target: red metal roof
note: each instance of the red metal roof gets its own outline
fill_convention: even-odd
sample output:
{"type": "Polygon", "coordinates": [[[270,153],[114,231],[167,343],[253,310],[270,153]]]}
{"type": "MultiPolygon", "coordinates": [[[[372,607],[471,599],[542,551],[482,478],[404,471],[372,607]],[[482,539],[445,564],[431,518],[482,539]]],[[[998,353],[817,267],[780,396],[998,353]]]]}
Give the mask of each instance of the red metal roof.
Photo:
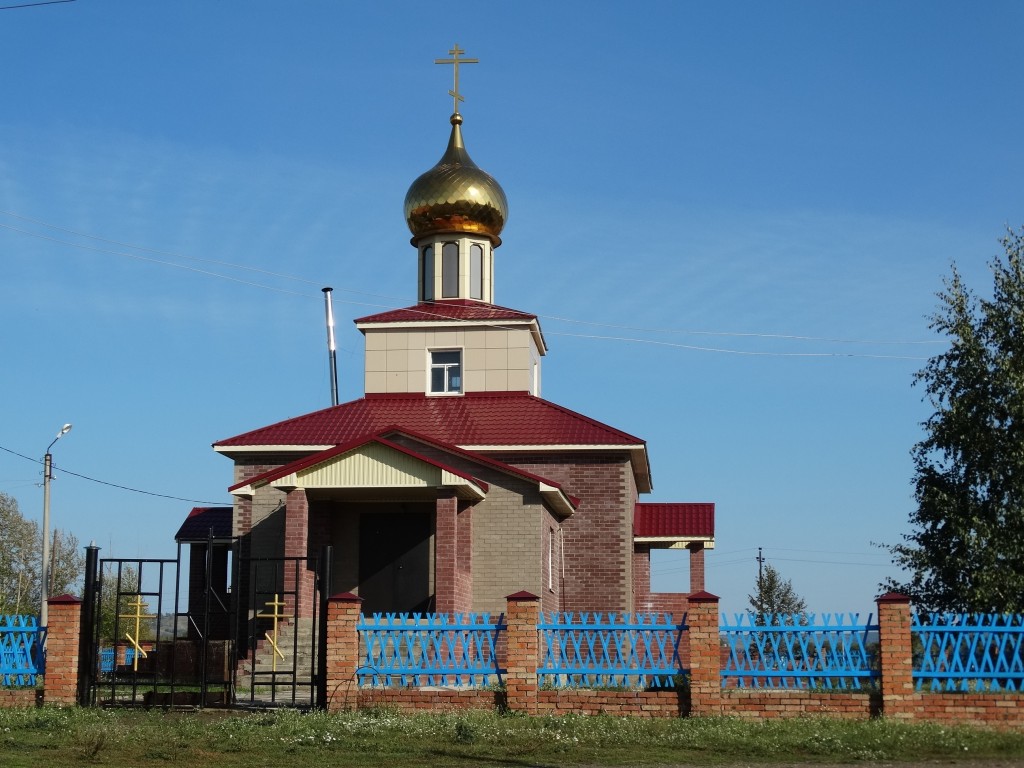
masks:
{"type": "Polygon", "coordinates": [[[207,540],[212,529],[214,539],[222,539],[232,537],[232,507],[194,507],[182,524],[175,536],[175,541],[191,541],[198,542],[207,540]]]}
{"type": "Polygon", "coordinates": [[[714,537],[714,503],[636,503],[633,528],[635,537],[714,537]]]}
{"type": "Polygon", "coordinates": [[[499,321],[503,320],[536,321],[536,315],[508,308],[481,302],[460,299],[431,302],[421,302],[413,306],[384,312],[356,319],[354,323],[380,323],[423,322],[457,320],[478,321],[499,321]]]}
{"type": "Polygon", "coordinates": [[[334,446],[394,427],[411,431],[432,439],[459,446],[555,446],[570,445],[644,446],[643,440],[525,392],[479,392],[456,396],[435,397],[420,393],[372,394],[359,399],[287,420],[216,442],[213,447],[220,449],[268,446],[334,446]]]}

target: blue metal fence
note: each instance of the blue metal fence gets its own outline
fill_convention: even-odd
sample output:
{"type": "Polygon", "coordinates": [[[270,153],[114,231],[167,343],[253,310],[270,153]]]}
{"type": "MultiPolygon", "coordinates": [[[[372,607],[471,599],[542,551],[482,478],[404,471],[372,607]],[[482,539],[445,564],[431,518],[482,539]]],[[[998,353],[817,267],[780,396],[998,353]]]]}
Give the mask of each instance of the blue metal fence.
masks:
{"type": "Polygon", "coordinates": [[[872,624],[870,615],[865,623],[860,621],[859,614],[824,614],[819,618],[814,614],[736,614],[731,625],[723,615],[720,630],[728,650],[728,657],[722,666],[723,686],[759,688],[816,688],[842,690],[860,690],[872,687],[879,675],[873,652],[877,644],[878,624],[872,624]]]}
{"type": "Polygon", "coordinates": [[[500,683],[506,670],[498,663],[498,645],[506,627],[503,614],[494,619],[487,613],[469,613],[450,616],[439,614],[377,614],[361,617],[357,625],[360,641],[362,663],[358,671],[359,685],[402,686],[481,686],[500,683]]]}
{"type": "Polygon", "coordinates": [[[3,687],[36,687],[37,675],[42,674],[43,668],[40,637],[41,634],[35,616],[17,615],[0,615],[0,682],[3,687]]]}
{"type": "Polygon", "coordinates": [[[542,619],[538,627],[542,641],[542,658],[538,676],[540,685],[555,687],[591,687],[672,688],[686,672],[680,659],[679,648],[686,628],[685,620],[676,623],[670,614],[650,614],[556,613],[542,619]]]}
{"type": "Polygon", "coordinates": [[[937,614],[913,615],[911,625],[914,655],[913,674],[917,690],[934,691],[1024,691],[1024,615],[982,614],[937,614]]]}
{"type": "MultiPolygon", "coordinates": [[[[115,672],[116,662],[116,649],[112,647],[109,647],[100,649],[100,672],[103,674],[109,674],[115,672]]],[[[125,651],[125,656],[124,665],[132,665],[135,657],[135,647],[128,647],[125,651]]]]}

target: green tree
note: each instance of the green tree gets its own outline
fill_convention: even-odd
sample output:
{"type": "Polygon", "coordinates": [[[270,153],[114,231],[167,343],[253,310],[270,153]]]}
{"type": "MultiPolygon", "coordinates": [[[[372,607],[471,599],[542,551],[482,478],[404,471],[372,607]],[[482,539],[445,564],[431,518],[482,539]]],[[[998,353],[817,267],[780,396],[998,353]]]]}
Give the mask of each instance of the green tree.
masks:
{"type": "MultiPolygon", "coordinates": [[[[39,611],[42,537],[39,525],[34,521],[28,520],[21,514],[16,499],[0,492],[0,587],[0,614],[34,614],[39,611]]],[[[77,591],[84,568],[84,558],[76,538],[68,533],[55,530],[50,562],[50,596],[77,591]]]]}
{"type": "Polygon", "coordinates": [[[924,610],[978,612],[1024,612],[1024,232],[1009,231],[1001,241],[1004,252],[989,264],[993,277],[992,299],[979,298],[965,285],[955,265],[939,296],[939,307],[930,319],[930,327],[949,338],[949,349],[931,358],[915,378],[935,412],[923,423],[925,437],[913,447],[916,510],[910,515],[911,532],[903,536],[903,543],[888,546],[895,563],[909,573],[909,580],[888,579],[881,588],[906,593],[924,610]]]}
{"type": "Polygon", "coordinates": [[[769,563],[765,563],[757,581],[755,592],[748,597],[752,612],[757,616],[759,621],[766,614],[803,614],[806,609],[806,602],[795,591],[790,580],[784,579],[776,568],[769,563]]]}

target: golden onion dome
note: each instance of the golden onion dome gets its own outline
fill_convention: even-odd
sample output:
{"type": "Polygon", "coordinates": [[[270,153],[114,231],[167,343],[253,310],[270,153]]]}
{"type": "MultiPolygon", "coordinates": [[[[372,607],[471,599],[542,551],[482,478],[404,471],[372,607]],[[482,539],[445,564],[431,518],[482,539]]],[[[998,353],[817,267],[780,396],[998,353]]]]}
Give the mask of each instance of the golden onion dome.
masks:
{"type": "Polygon", "coordinates": [[[508,205],[504,191],[494,178],[476,166],[469,156],[463,143],[461,131],[462,116],[457,112],[451,116],[452,131],[446,151],[438,163],[414,181],[406,194],[404,205],[405,218],[415,240],[425,235],[446,232],[463,232],[485,235],[500,244],[499,236],[507,219],[508,205]]]}

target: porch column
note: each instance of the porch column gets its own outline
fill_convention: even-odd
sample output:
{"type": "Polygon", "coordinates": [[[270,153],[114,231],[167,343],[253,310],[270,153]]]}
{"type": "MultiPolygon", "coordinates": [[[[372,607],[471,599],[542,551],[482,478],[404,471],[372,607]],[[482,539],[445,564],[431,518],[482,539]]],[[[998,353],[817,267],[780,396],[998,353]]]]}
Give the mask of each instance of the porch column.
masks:
{"type": "Polygon", "coordinates": [[[690,592],[701,592],[705,590],[705,546],[703,542],[695,542],[688,545],[687,549],[689,550],[690,592]]]}
{"type": "Polygon", "coordinates": [[[472,520],[473,506],[468,504],[457,513],[457,556],[456,571],[457,577],[455,595],[455,611],[462,613],[471,611],[472,605],[472,587],[473,583],[472,564],[472,520]]]}
{"type": "MultiPolygon", "coordinates": [[[[294,489],[288,492],[286,499],[284,543],[284,556],[290,558],[308,558],[309,516],[309,507],[305,489],[294,489]]],[[[311,615],[313,598],[315,573],[308,569],[308,563],[286,563],[284,571],[284,588],[287,593],[294,593],[294,600],[290,594],[285,598],[286,610],[293,613],[296,617],[311,615]]]]}
{"type": "Polygon", "coordinates": [[[436,504],[435,543],[435,571],[434,575],[435,597],[435,611],[442,614],[457,613],[458,551],[458,501],[453,490],[439,489],[436,504]]]}
{"type": "Polygon", "coordinates": [[[634,548],[632,556],[633,603],[635,612],[650,612],[655,610],[651,597],[650,569],[651,545],[644,543],[634,543],[634,548]]]}

